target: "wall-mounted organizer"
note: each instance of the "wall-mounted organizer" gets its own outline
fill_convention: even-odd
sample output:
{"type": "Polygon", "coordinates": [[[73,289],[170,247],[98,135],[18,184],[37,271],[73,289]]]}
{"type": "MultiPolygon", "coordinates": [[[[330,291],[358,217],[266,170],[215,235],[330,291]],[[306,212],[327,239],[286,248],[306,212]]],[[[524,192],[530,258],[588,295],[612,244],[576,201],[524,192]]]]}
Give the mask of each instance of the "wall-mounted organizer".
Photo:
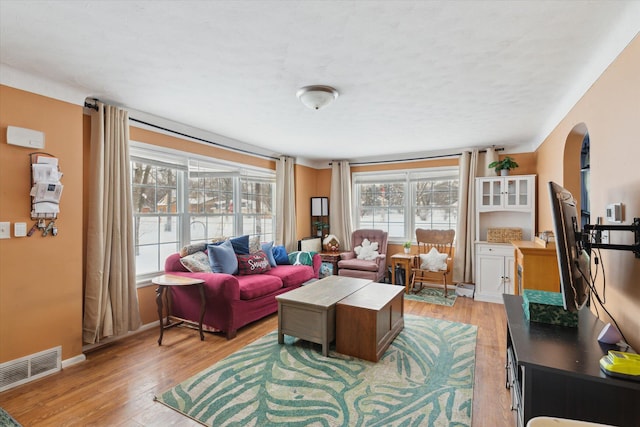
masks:
{"type": "Polygon", "coordinates": [[[31,179],[31,219],[36,220],[36,222],[27,235],[32,236],[36,229],[41,229],[44,237],[50,233],[55,236],[58,232],[54,222],[57,218],[60,211],[59,204],[63,187],[60,181],[63,175],[60,170],[57,158],[47,153],[40,152],[30,153],[31,179]],[[47,226],[46,220],[51,220],[47,226]]]}

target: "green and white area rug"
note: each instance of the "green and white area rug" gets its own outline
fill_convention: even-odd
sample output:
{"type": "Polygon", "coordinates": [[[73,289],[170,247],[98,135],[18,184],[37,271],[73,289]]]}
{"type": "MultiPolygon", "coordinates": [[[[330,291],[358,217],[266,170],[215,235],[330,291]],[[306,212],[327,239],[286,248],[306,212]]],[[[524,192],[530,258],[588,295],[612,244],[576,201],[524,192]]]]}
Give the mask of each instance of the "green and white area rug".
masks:
{"type": "Polygon", "coordinates": [[[184,382],[157,396],[156,400],[197,421],[209,426],[260,426],[287,425],[308,426],[471,426],[477,326],[407,315],[404,328],[377,364],[331,352],[328,357],[322,357],[319,345],[285,336],[285,345],[278,345],[276,332],[270,333],[184,382]]]}
{"type": "Polygon", "coordinates": [[[437,288],[423,287],[419,292],[415,293],[405,294],[404,299],[413,300],[447,306],[453,306],[457,297],[455,290],[455,286],[452,287],[448,287],[447,292],[447,298],[444,297],[444,289],[437,288]]]}
{"type": "Polygon", "coordinates": [[[20,424],[7,412],[4,409],[0,408],[0,426],[5,427],[21,427],[21,424],[20,424]]]}

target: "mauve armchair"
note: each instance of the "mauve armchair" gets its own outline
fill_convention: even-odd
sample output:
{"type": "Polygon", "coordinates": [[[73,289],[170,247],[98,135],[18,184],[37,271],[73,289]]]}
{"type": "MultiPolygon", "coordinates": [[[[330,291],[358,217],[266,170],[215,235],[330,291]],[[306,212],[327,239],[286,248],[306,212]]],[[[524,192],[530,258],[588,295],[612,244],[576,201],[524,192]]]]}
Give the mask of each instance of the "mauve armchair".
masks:
{"type": "Polygon", "coordinates": [[[338,275],[343,276],[367,279],[377,282],[381,282],[384,278],[386,273],[386,259],[388,232],[375,229],[360,229],[353,232],[351,238],[351,251],[340,253],[341,260],[338,263],[338,275]],[[354,248],[362,245],[363,239],[368,239],[371,243],[378,242],[378,255],[375,259],[369,260],[357,258],[354,248]]]}

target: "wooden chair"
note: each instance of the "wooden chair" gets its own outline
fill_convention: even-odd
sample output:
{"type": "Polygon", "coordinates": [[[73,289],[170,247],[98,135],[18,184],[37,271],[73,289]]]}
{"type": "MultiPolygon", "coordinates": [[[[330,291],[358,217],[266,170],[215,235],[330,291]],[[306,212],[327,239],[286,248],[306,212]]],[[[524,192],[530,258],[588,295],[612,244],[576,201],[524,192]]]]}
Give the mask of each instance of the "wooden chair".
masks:
{"type": "Polygon", "coordinates": [[[444,286],[444,296],[447,297],[447,283],[450,279],[453,269],[453,264],[452,251],[455,234],[455,230],[436,230],[416,229],[416,234],[418,246],[419,254],[414,260],[414,268],[412,268],[411,287],[413,290],[416,283],[420,284],[418,291],[422,289],[425,283],[442,283],[444,286]],[[426,268],[423,262],[433,247],[441,254],[436,257],[428,257],[429,261],[435,258],[444,258],[443,254],[446,254],[446,268],[426,268]]]}

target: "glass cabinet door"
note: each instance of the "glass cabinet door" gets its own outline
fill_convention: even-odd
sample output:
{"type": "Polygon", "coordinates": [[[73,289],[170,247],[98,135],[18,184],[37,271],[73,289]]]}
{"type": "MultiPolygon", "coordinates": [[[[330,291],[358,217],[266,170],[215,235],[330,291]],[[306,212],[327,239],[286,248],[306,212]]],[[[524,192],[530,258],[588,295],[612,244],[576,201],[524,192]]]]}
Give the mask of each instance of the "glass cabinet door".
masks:
{"type": "Polygon", "coordinates": [[[497,180],[493,181],[492,182],[492,206],[497,207],[502,206],[502,191],[503,193],[501,182],[497,180]]]}
{"type": "Polygon", "coordinates": [[[506,207],[528,207],[530,204],[530,197],[529,180],[525,178],[520,178],[514,177],[505,179],[505,197],[506,195],[505,204],[506,207]]]}
{"type": "Polygon", "coordinates": [[[502,206],[502,198],[501,179],[488,179],[481,182],[481,195],[480,199],[481,207],[498,207],[502,206]]]}

